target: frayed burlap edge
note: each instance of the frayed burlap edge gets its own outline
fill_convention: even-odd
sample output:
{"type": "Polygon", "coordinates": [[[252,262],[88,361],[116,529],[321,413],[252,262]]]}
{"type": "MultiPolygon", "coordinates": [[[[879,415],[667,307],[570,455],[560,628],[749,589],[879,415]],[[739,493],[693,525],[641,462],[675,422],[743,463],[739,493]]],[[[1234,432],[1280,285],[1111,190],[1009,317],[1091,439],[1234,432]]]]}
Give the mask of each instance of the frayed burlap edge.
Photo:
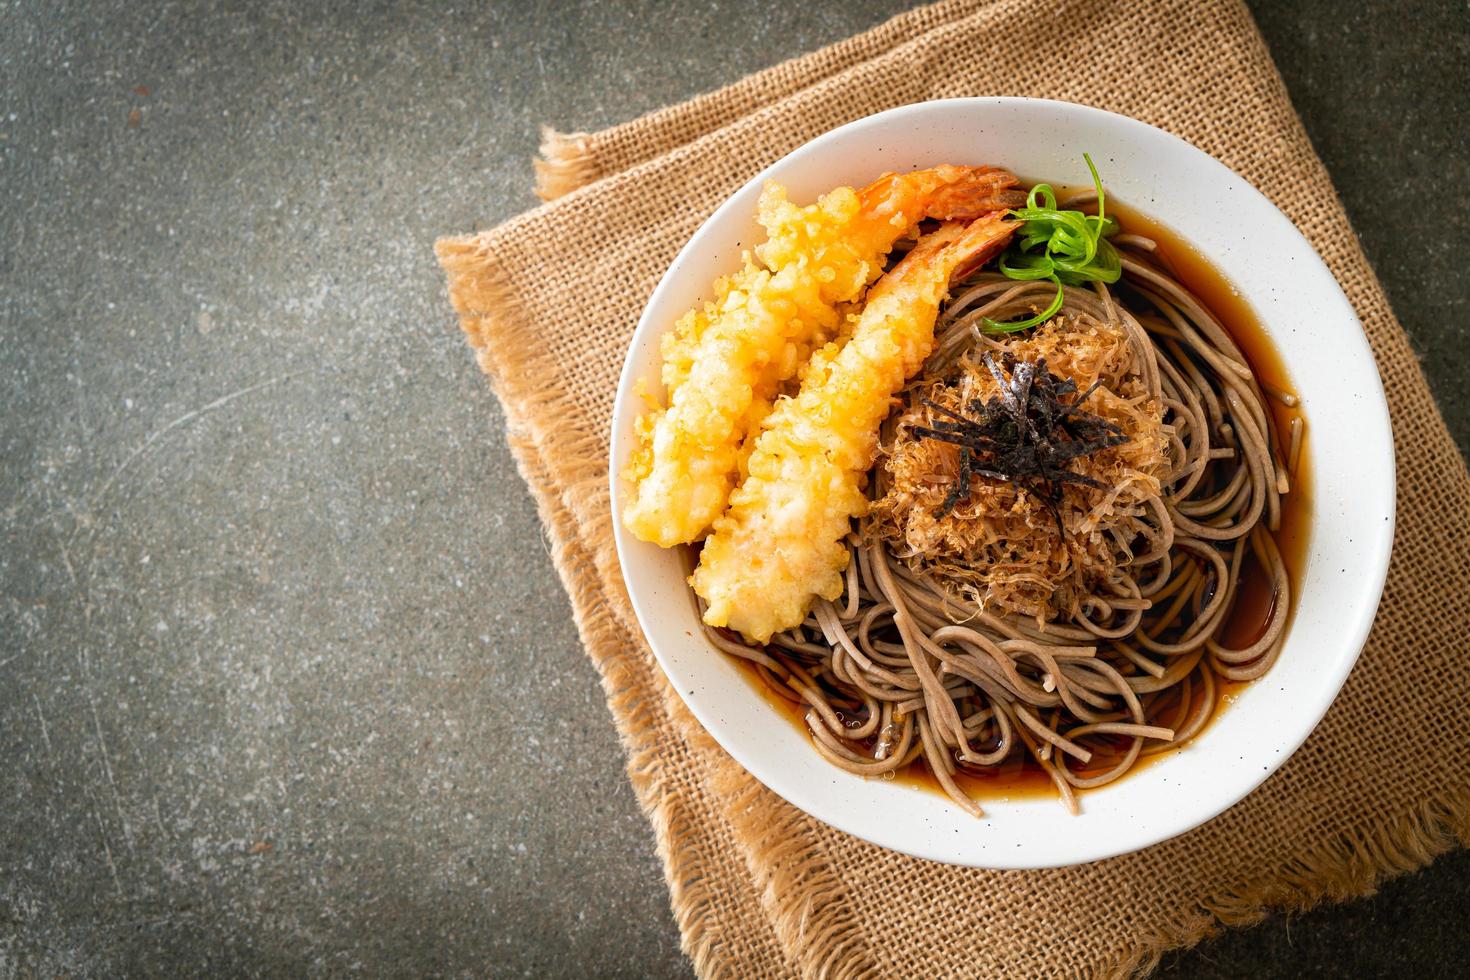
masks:
{"type": "Polygon", "coordinates": [[[435,251],[449,276],[451,299],[461,315],[461,325],[507,417],[508,444],[519,473],[529,486],[545,531],[553,564],[570,596],[575,626],[597,669],[627,759],[626,770],[643,812],[651,824],[683,950],[701,976],[716,974],[721,964],[711,922],[713,903],[697,852],[680,846],[679,820],[672,797],[661,792],[656,733],[661,722],[659,706],[648,696],[634,666],[623,656],[612,654],[625,639],[595,576],[587,573],[588,558],[580,545],[573,518],[553,491],[533,429],[525,423],[525,414],[563,407],[551,391],[543,399],[513,400],[504,389],[504,379],[513,376],[510,365],[495,362],[507,352],[490,343],[495,333],[509,333],[520,319],[512,290],[498,277],[489,258],[472,237],[438,241],[435,251]]]}
{"type": "MultiPolygon", "coordinates": [[[[565,505],[565,495],[605,479],[604,447],[592,434],[566,427],[567,394],[515,379],[546,378],[535,345],[513,342],[529,331],[517,297],[481,236],[442,239],[436,246],[462,326],[506,413],[512,453],[547,529],[553,563],[570,594],[577,629],[598,671],[625,751],[630,782],[653,828],[684,950],[700,976],[716,976],[747,965],[731,962],[725,955],[710,876],[698,852],[683,846],[687,821],[711,818],[679,813],[679,799],[666,790],[656,734],[663,719],[671,723],[693,752],[710,753],[713,789],[725,802],[723,817],[733,826],[760,902],[784,956],[806,976],[842,978],[870,975],[874,962],[846,898],[846,886],[832,869],[810,819],[763,787],[722,751],[698,724],[648,656],[637,627],[616,612],[625,603],[610,601],[601,583],[621,583],[616,570],[603,569],[581,542],[590,536],[611,534],[611,515],[590,527],[580,527],[565,505]],[[575,481],[559,489],[544,467],[544,437],[536,418],[558,418],[558,452],[584,461],[575,481]]],[[[1470,845],[1470,786],[1430,800],[1365,835],[1344,834],[1260,880],[1248,882],[1181,914],[1161,930],[1137,937],[1136,948],[1118,960],[1097,964],[1107,974],[1142,976],[1153,971],[1167,952],[1192,946],[1226,928],[1256,924],[1272,912],[1300,912],[1326,900],[1339,901],[1371,895],[1385,879],[1421,868],[1456,846],[1470,845]]]]}
{"type": "MultiPolygon", "coordinates": [[[[611,514],[575,507],[571,501],[597,497],[607,484],[606,446],[583,426],[576,425],[576,407],[564,389],[545,384],[545,379],[555,377],[555,365],[537,361],[546,355],[531,344],[508,345],[505,339],[522,335],[526,320],[514,291],[480,236],[445,238],[436,243],[436,253],[448,276],[450,300],[460,315],[463,329],[477,353],[478,364],[491,380],[508,417],[517,419],[539,455],[547,452],[547,436],[539,419],[556,419],[557,450],[565,470],[558,481],[548,479],[534,489],[539,493],[557,493],[559,506],[577,515],[581,523],[578,536],[601,581],[621,590],[621,575],[612,546],[598,548],[584,543],[612,540],[611,514]]],[[[641,636],[624,591],[619,591],[608,604],[630,634],[641,636]]]]}
{"type": "Polygon", "coordinates": [[[1138,948],[1118,962],[1104,966],[1109,975],[1144,977],[1156,969],[1165,953],[1194,946],[1228,928],[1241,928],[1257,924],[1273,913],[1303,912],[1324,901],[1340,902],[1371,896],[1384,881],[1425,867],[1440,856],[1459,847],[1470,846],[1470,786],[1447,793],[1443,799],[1429,799],[1410,812],[1391,819],[1368,834],[1342,834],[1273,872],[1271,877],[1248,883],[1203,903],[1198,910],[1182,912],[1168,927],[1138,939],[1138,948]]]}
{"type": "Polygon", "coordinates": [[[717,790],[731,801],[726,813],[748,851],[748,863],[762,894],[762,906],[770,915],[781,945],[799,959],[803,975],[844,980],[872,975],[874,962],[848,899],[846,886],[831,868],[824,849],[811,831],[810,818],[765,788],[729,757],[724,756],[716,783],[717,790]]]}
{"type": "MultiPolygon", "coordinates": [[[[828,868],[807,819],[768,791],[726,755],[690,713],[648,655],[637,626],[621,624],[615,612],[628,604],[609,602],[601,583],[610,580],[581,543],[584,534],[611,535],[611,518],[580,530],[563,497],[585,483],[581,476],[559,494],[544,466],[543,439],[535,418],[568,418],[566,394],[541,384],[527,385],[515,379],[549,377],[537,366],[535,347],[503,342],[523,332],[525,321],[513,291],[477,237],[460,237],[437,242],[436,252],[448,275],[451,301],[461,315],[461,324],[505,412],[513,457],[535,500],[548,537],[552,560],[572,599],[574,622],[599,674],[628,760],[627,770],[641,807],[651,822],[684,949],[701,976],[721,975],[734,964],[720,960],[722,943],[711,923],[710,877],[695,852],[681,845],[683,819],[678,812],[680,800],[663,786],[656,733],[665,721],[713,768],[712,788],[726,803],[725,815],[743,840],[762,838],[766,844],[741,849],[751,880],[789,966],[802,962],[804,972],[839,978],[859,975],[861,965],[870,961],[839,878],[828,868]],[[630,661],[642,654],[644,677],[630,661]],[[809,959],[820,950],[819,964],[809,959]]],[[[560,450],[574,459],[595,461],[597,482],[605,479],[604,446],[590,434],[559,425],[560,450]]]]}
{"type": "Polygon", "coordinates": [[[551,201],[603,177],[640,164],[668,147],[687,144],[801,89],[809,88],[873,55],[873,48],[900,44],[927,31],[958,20],[984,8],[993,0],[942,0],[903,11],[867,31],[755,72],[733,83],[653,111],[632,120],[594,133],[581,132],[565,133],[543,126],[539,157],[533,160],[536,176],[534,190],[542,200],[551,201]]]}
{"type": "MultiPolygon", "coordinates": [[[[681,816],[678,797],[662,790],[662,764],[656,738],[650,737],[664,723],[659,706],[648,695],[634,665],[621,656],[593,658],[626,755],[626,770],[637,799],[654,832],[655,849],[663,869],[671,907],[681,935],[681,947],[700,976],[720,975],[724,966],[718,927],[719,906],[698,851],[682,845],[686,817],[681,816]]],[[[630,642],[609,610],[594,577],[585,573],[586,558],[576,541],[574,518],[549,495],[534,491],[538,513],[546,527],[552,560],[572,599],[573,617],[581,640],[588,649],[613,650],[630,642]]],[[[529,439],[512,435],[509,444],[522,477],[534,488],[546,479],[538,454],[529,439]]]]}
{"type": "Polygon", "coordinates": [[[532,161],[535,174],[534,192],[544,201],[554,200],[598,179],[601,174],[589,146],[589,134],[583,132],[563,133],[545,125],[541,131],[540,155],[532,161]]]}
{"type": "MultiPolygon", "coordinates": [[[[642,809],[654,831],[655,848],[661,863],[683,950],[701,975],[710,975],[718,965],[718,946],[712,926],[718,911],[696,851],[681,846],[676,798],[659,791],[661,766],[655,738],[643,737],[664,722],[643,692],[634,668],[619,656],[594,661],[626,755],[626,770],[642,809]]],[[[571,595],[574,621],[582,641],[588,649],[611,647],[625,641],[593,579],[577,569],[585,560],[575,539],[572,518],[552,497],[534,492],[539,516],[546,526],[552,562],[571,595]]],[[[546,478],[537,453],[529,440],[514,434],[508,441],[521,476],[533,487],[546,478]]]]}

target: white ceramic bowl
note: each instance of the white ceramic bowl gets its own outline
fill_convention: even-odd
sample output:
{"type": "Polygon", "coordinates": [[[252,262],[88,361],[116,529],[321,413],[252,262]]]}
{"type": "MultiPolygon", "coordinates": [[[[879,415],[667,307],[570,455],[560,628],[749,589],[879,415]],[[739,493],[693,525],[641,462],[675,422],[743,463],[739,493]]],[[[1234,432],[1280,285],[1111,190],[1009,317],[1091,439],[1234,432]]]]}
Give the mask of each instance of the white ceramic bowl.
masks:
{"type": "Polygon", "coordinates": [[[1136,850],[1189,830],[1222,812],[1258,786],[1302,744],[1336,696],[1368,635],[1388,567],[1395,509],[1393,446],[1383,389],[1358,320],[1332,275],[1299,232],[1267,199],[1222,164],[1182,140],[1136,120],[1079,105],[1041,100],[992,98],[939,101],[899,108],[851,123],[815,139],[752,178],[708,219],[674,260],[649,302],[632,341],[617,394],[611,451],[612,504],[619,515],[628,489],[619,476],[632,448],[632,421],[642,407],[633,387],[642,378],[657,390],[659,338],[757,238],[756,201],[764,180],[776,179],[803,203],[838,185],[863,185],[885,171],[902,171],[944,163],[991,164],[1059,184],[1086,184],[1084,150],[1095,159],[1110,193],[1166,225],[1209,257],[1254,308],[1277,345],[1306,408],[1315,496],[1308,557],[1295,618],[1279,661],[1266,677],[1247,687],[1196,742],[1118,783],[1081,796],[1082,814],[1072,817],[1053,799],[984,800],[985,818],[976,821],[938,794],[897,782],[856,777],[826,764],[809,745],[807,735],[771,709],[734,665],[703,640],[680,554],[638,541],[615,522],[623,573],[640,622],[661,665],[696,717],[734,758],[773,791],[815,817],[873,843],[924,858],[989,868],[1034,868],[1082,863],[1136,850]]]}

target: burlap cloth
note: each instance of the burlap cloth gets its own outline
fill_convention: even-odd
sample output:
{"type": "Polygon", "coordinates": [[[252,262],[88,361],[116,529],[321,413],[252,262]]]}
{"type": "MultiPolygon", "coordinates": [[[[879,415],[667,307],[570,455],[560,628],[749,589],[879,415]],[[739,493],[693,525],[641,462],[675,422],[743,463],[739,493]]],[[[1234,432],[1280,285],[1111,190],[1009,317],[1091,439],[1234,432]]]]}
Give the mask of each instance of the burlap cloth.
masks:
{"type": "Polygon", "coordinates": [[[1428,392],[1420,367],[1361,251],[1248,13],[1238,2],[1108,3],[954,0],[907,13],[866,34],[745,79],[726,89],[600,133],[549,137],[539,187],[552,202],[482,234],[438,243],[454,306],[504,406],[517,459],[535,496],[589,656],[597,666],[629,758],[629,776],[653,825],[686,951],[702,976],[899,976],[1111,974],[1149,968],[1163,952],[1264,914],[1367,893],[1383,876],[1419,867],[1470,835],[1470,675],[1463,635],[1470,620],[1470,478],[1428,392]],[[765,790],[721,751],[683,708],[643,643],[621,582],[610,530],[605,457],[615,381],[640,310],[672,256],[717,204],[765,164],[832,127],[887,107],[966,94],[1042,96],[1097,105],[1171,130],[1225,162],[1276,201],[1326,259],[1360,314],[1387,387],[1398,451],[1400,532],[1376,630],[1344,690],[1316,733],[1276,775],[1240,804],[1192,833],[1133,855],[1065,870],[1002,873],[946,867],[890,853],[818,824],[765,790]]]}

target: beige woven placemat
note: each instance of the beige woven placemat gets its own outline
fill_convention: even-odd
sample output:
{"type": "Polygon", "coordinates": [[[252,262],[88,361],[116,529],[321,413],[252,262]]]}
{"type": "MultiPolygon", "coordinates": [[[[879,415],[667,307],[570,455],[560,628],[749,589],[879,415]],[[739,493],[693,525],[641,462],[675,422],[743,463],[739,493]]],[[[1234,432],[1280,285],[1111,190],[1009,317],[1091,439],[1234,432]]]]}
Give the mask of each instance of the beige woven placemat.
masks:
{"type": "Polygon", "coordinates": [[[1219,926],[1249,923],[1266,913],[1369,892],[1384,875],[1414,869],[1470,836],[1470,668],[1463,638],[1470,619],[1470,477],[1434,406],[1417,362],[1351,232],[1326,172],[1314,154],[1250,17],[1239,2],[1110,3],[953,0],[914,11],[849,41],[761,73],[726,89],[597,134],[549,135],[538,177],[548,204],[483,234],[438,243],[454,306],[505,408],[516,456],[535,495],[589,655],[598,667],[629,758],[629,774],[654,827],[685,949],[703,976],[897,976],[1113,974],[1150,967],[1166,949],[1196,942],[1219,926]],[[1336,705],[1307,744],[1256,793],[1204,827],[1138,854],[1065,870],[1001,873],[937,866],[884,851],[816,823],[762,788],[712,743],[671,691],[640,637],[620,579],[611,537],[605,454],[615,380],[640,309],[675,252],[719,202],[761,167],[824,130],[875,111],[918,100],[963,95],[1046,96],[1098,105],[1169,129],[1218,157],[1272,197],[1321,252],[1353,301],[1376,353],[1394,418],[1400,485],[1398,545],[1375,631],[1336,705]]]}

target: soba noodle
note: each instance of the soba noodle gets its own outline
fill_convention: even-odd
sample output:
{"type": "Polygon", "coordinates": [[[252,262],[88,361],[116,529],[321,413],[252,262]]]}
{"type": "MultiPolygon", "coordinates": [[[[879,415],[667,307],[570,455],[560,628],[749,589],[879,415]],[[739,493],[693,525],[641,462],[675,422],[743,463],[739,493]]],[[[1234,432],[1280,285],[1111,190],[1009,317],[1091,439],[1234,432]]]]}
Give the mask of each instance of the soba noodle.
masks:
{"type": "MultiPolygon", "coordinates": [[[[1264,392],[1240,348],[1210,311],[1151,258],[1156,243],[1139,235],[1118,235],[1124,278],[1114,287],[1066,287],[1062,314],[1091,317],[1125,333],[1134,354],[1133,369],[1163,409],[1172,434],[1162,493],[1128,522],[1119,540],[1119,564],[1074,610],[1051,621],[982,609],[895,555],[876,535],[853,533],[845,592],[837,602],[819,601],[804,624],[756,648],[728,631],[709,629],[710,639],[724,652],[751,662],[777,693],[802,705],[815,749],[833,765],[863,776],[885,776],[921,759],[955,803],[978,817],[982,811],[955,778],[1024,758],[1048,774],[1069,810],[1077,810],[1076,791],[1112,783],[1148,756],[1187,742],[1202,730],[1214,709],[1217,684],[1256,678],[1270,669],[1280,650],[1291,606],[1286,568],[1274,537],[1302,437],[1296,426],[1283,448],[1264,392]],[[1234,648],[1224,638],[1248,556],[1257,561],[1275,590],[1268,620],[1254,641],[1234,648]]],[[[987,271],[957,284],[937,326],[934,351],[922,374],[933,379],[965,353],[1004,349],[1007,339],[979,332],[979,322],[1027,316],[1047,303],[1057,288],[1049,282],[1019,282],[987,271]]],[[[874,500],[885,492],[881,462],[868,484],[874,500]]]]}

